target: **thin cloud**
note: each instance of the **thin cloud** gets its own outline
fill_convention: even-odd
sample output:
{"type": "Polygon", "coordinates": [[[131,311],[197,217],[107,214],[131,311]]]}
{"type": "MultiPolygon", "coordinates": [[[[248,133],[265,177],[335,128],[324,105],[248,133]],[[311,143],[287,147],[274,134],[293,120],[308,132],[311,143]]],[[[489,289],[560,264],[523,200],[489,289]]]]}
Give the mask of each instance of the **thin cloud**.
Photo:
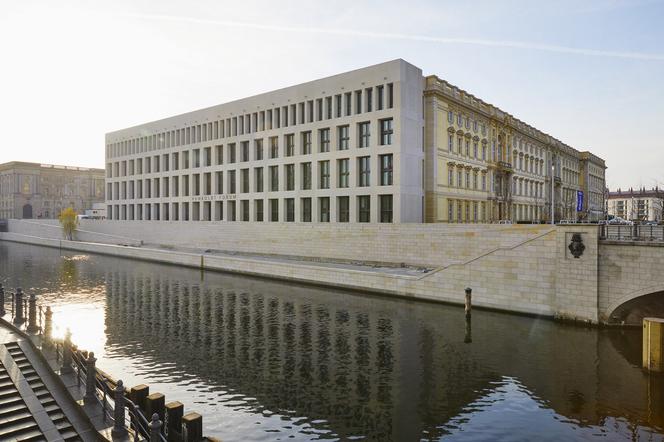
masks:
{"type": "Polygon", "coordinates": [[[454,44],[535,50],[569,54],[654,61],[664,61],[664,54],[600,50],[584,48],[506,40],[495,40],[464,38],[441,37],[412,34],[375,32],[346,29],[299,27],[285,26],[233,21],[164,15],[132,14],[122,14],[122,16],[150,20],[179,22],[273,31],[299,33],[361,37],[381,39],[388,39],[446,44],[454,44]]]}

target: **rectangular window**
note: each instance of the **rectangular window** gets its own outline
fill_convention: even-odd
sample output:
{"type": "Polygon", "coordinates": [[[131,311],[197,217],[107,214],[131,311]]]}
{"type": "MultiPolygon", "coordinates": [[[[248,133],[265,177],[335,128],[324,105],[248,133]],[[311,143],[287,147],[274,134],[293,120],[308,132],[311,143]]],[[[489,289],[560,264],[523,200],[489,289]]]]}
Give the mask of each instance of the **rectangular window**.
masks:
{"type": "Polygon", "coordinates": [[[366,223],[370,222],[370,196],[367,195],[363,196],[357,196],[358,202],[358,221],[366,223]]]}
{"type": "Polygon", "coordinates": [[[279,200],[277,199],[271,199],[269,200],[270,212],[270,221],[273,222],[278,222],[279,218],[279,211],[278,204],[279,200]]]}
{"type": "Polygon", "coordinates": [[[329,197],[318,197],[319,209],[319,222],[330,222],[330,202],[329,197]]]}
{"type": "Polygon", "coordinates": [[[380,155],[380,179],[380,185],[393,185],[393,158],[392,154],[387,154],[385,155],[380,155]]]}
{"type": "Polygon", "coordinates": [[[336,118],[340,118],[341,117],[342,109],[342,97],[340,94],[336,95],[335,96],[335,114],[336,118]]]}
{"type": "Polygon", "coordinates": [[[294,199],[292,198],[287,198],[284,200],[285,204],[286,222],[294,222],[295,220],[295,208],[294,199]]]}
{"type": "Polygon", "coordinates": [[[355,114],[359,114],[362,113],[362,92],[362,90],[355,91],[355,114]]]}
{"type": "Polygon", "coordinates": [[[241,193],[247,193],[250,191],[249,186],[249,169],[242,169],[241,172],[241,193]]]}
{"type": "Polygon", "coordinates": [[[255,173],[255,192],[263,192],[263,167],[258,167],[254,169],[255,173]]]}
{"type": "Polygon", "coordinates": [[[295,177],[294,164],[287,164],[285,166],[286,186],[286,190],[289,191],[295,190],[295,177]]]}
{"type": "Polygon", "coordinates": [[[263,200],[255,200],[255,221],[260,222],[262,222],[264,218],[263,211],[263,200]]]}
{"type": "Polygon", "coordinates": [[[338,218],[338,222],[349,222],[349,196],[341,196],[337,198],[338,218]]]}
{"type": "Polygon", "coordinates": [[[231,163],[231,164],[236,162],[236,147],[235,143],[230,143],[228,146],[229,161],[227,162],[231,163]]]}
{"type": "Polygon", "coordinates": [[[302,181],[302,190],[311,190],[312,174],[311,162],[301,163],[302,181]]]}
{"type": "Polygon", "coordinates": [[[358,160],[359,179],[358,186],[361,187],[366,187],[370,185],[370,159],[369,155],[364,157],[359,157],[358,160]]]}
{"type": "Polygon", "coordinates": [[[370,141],[370,122],[363,122],[358,124],[358,134],[359,138],[358,142],[359,148],[364,148],[369,147],[370,141]]]}
{"type": "Polygon", "coordinates": [[[290,157],[294,155],[295,150],[294,149],[294,134],[288,134],[286,135],[285,136],[285,155],[286,157],[290,157]]]}
{"type": "Polygon", "coordinates": [[[254,141],[255,151],[255,160],[262,160],[263,158],[263,139],[258,139],[254,141]]]}
{"type": "Polygon", "coordinates": [[[366,90],[365,88],[366,106],[366,112],[372,112],[373,106],[373,101],[372,103],[373,97],[373,89],[371,88],[367,88],[366,90]]]}
{"type": "Polygon", "coordinates": [[[215,172],[215,176],[216,186],[215,193],[218,194],[222,194],[223,192],[223,171],[217,171],[219,172],[215,172]]]}
{"type": "Polygon", "coordinates": [[[228,171],[229,185],[229,193],[231,194],[235,194],[236,192],[236,171],[234,170],[230,170],[232,171],[228,171]]]}
{"type": "Polygon", "coordinates": [[[278,170],[278,166],[274,165],[276,166],[270,166],[270,191],[278,191],[279,189],[279,181],[278,170]]]}
{"type": "Polygon", "coordinates": [[[393,195],[379,195],[380,211],[380,223],[393,223],[393,195]]]}
{"type": "Polygon", "coordinates": [[[241,162],[245,162],[249,161],[249,141],[243,141],[245,142],[241,142],[241,162]]]}
{"type": "Polygon", "coordinates": [[[241,221],[250,221],[250,219],[249,200],[242,200],[241,203],[241,221]]]}
{"type": "Polygon", "coordinates": [[[310,198],[301,198],[301,221],[304,222],[311,222],[312,220],[312,199],[310,198]]]}
{"type": "Polygon", "coordinates": [[[390,118],[386,119],[380,120],[380,126],[381,130],[380,139],[381,145],[392,145],[393,127],[393,120],[390,118]]]}
{"type": "MultiPolygon", "coordinates": [[[[319,129],[320,152],[329,152],[330,150],[330,130],[329,128],[319,129]]],[[[309,133],[309,138],[310,136],[310,131],[309,133]]]]}
{"type": "Polygon", "coordinates": [[[339,126],[338,129],[338,150],[348,150],[349,148],[349,128],[348,124],[343,126],[339,126]]]}
{"type": "Polygon", "coordinates": [[[311,135],[312,137],[311,131],[301,132],[301,151],[303,155],[311,154],[311,146],[312,142],[311,135]]]}
{"type": "Polygon", "coordinates": [[[394,102],[394,90],[393,83],[389,83],[387,86],[387,107],[389,108],[393,108],[394,102]]]}
{"type": "Polygon", "coordinates": [[[349,174],[350,176],[349,167],[349,159],[337,159],[338,179],[338,188],[345,188],[349,187],[349,174]]]}
{"type": "Polygon", "coordinates": [[[182,153],[183,165],[183,169],[187,169],[190,167],[189,156],[190,158],[189,151],[183,151],[182,153]]]}
{"type": "Polygon", "coordinates": [[[383,110],[384,106],[384,86],[380,85],[381,86],[377,86],[376,91],[377,89],[377,101],[378,99],[377,106],[377,110],[383,110]]]}
{"type": "MultiPolygon", "coordinates": [[[[196,168],[200,167],[201,163],[200,162],[200,149],[194,149],[193,152],[193,167],[196,168]]],[[[157,166],[155,163],[155,170],[157,166]]],[[[157,172],[157,170],[154,171],[157,172]]]]}
{"type": "Polygon", "coordinates": [[[270,137],[270,158],[278,158],[278,137],[274,136],[276,137],[270,137]]]}
{"type": "Polygon", "coordinates": [[[328,189],[330,185],[330,161],[319,161],[319,170],[320,174],[319,187],[321,189],[328,189]]]}
{"type": "Polygon", "coordinates": [[[348,92],[344,94],[345,107],[345,111],[344,115],[346,116],[350,116],[352,112],[351,110],[352,106],[352,93],[348,92]]]}

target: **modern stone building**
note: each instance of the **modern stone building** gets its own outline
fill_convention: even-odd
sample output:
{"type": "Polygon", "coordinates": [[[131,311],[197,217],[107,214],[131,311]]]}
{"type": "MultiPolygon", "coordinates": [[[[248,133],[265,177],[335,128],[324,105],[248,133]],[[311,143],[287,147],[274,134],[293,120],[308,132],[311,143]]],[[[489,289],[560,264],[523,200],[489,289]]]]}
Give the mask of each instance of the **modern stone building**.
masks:
{"type": "Polygon", "coordinates": [[[635,190],[631,189],[624,191],[620,189],[614,192],[610,192],[608,198],[608,214],[628,220],[637,222],[648,221],[652,221],[659,222],[663,220],[664,202],[664,190],[658,188],[650,189],[643,188],[635,190]]]}
{"type": "Polygon", "coordinates": [[[0,165],[0,218],[28,219],[33,218],[57,218],[61,210],[68,207],[72,207],[79,213],[92,208],[93,204],[104,201],[104,169],[98,169],[68,166],[63,166],[24,162],[8,162],[0,165]]]}
{"type": "Polygon", "coordinates": [[[590,153],[578,151],[514,118],[510,115],[433,76],[423,77],[421,70],[400,59],[106,134],[106,166],[107,218],[117,220],[341,222],[488,222],[506,219],[517,221],[544,221],[550,218],[551,182],[555,190],[556,219],[592,219],[603,210],[604,161],[590,153]],[[579,191],[586,197],[577,204],[579,191]]]}

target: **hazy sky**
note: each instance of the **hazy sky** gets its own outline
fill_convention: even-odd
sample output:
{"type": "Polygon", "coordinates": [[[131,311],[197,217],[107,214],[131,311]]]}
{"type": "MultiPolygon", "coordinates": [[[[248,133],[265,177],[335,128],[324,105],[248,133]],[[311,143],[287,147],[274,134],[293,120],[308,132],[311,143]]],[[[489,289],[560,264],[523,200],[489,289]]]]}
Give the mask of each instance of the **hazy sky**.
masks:
{"type": "Polygon", "coordinates": [[[116,0],[112,2],[5,0],[0,4],[0,128],[0,163],[15,160],[102,167],[106,132],[400,57],[453,83],[580,150],[590,150],[607,160],[607,180],[611,188],[664,184],[664,1],[543,1],[328,1],[134,1],[116,0]]]}

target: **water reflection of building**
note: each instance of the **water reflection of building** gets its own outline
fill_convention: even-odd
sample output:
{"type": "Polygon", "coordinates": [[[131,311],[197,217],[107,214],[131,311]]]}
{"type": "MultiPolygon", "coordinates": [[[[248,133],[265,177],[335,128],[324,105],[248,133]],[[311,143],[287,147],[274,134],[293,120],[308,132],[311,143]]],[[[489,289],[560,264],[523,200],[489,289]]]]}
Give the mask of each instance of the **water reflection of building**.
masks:
{"type": "Polygon", "coordinates": [[[20,219],[41,218],[56,218],[62,209],[72,207],[79,213],[83,213],[87,209],[92,209],[92,204],[104,201],[104,170],[100,169],[66,166],[46,165],[37,163],[17,162],[11,162],[0,165],[0,218],[16,218],[20,219]]]}
{"type": "Polygon", "coordinates": [[[623,417],[640,425],[663,425],[647,408],[662,409],[661,400],[648,400],[649,390],[641,372],[615,350],[607,332],[559,325],[551,322],[487,312],[475,312],[472,345],[464,344],[464,321],[461,309],[333,293],[328,290],[208,273],[201,282],[191,270],[156,271],[153,264],[146,265],[145,271],[116,269],[107,273],[107,343],[124,356],[140,356],[155,365],[161,364],[203,377],[207,383],[249,399],[255,411],[267,410],[317,421],[343,438],[355,435],[369,435],[376,440],[412,440],[441,437],[441,425],[494,388],[505,375],[522,381],[542,405],[584,425],[601,425],[609,416],[623,417]],[[140,348],[126,343],[142,343],[140,348]]]}

